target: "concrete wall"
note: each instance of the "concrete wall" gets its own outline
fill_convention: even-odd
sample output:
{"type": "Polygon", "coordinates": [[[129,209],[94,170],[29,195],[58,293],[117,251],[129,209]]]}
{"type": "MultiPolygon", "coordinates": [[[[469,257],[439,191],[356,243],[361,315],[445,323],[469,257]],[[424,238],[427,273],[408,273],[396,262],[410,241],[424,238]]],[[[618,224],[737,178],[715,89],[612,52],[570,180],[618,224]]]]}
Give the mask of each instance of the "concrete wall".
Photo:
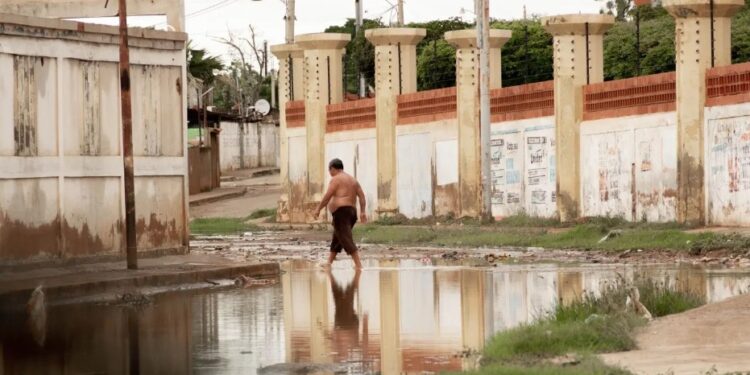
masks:
{"type": "MultiPolygon", "coordinates": [[[[124,218],[122,141],[119,109],[118,28],[0,14],[0,166],[0,259],[3,263],[70,258],[106,254],[119,256],[124,253],[124,218]]],[[[183,102],[184,34],[133,30],[131,34],[131,83],[133,103],[133,131],[136,205],[139,252],[186,250],[188,241],[186,216],[187,166],[183,102]]]]}
{"type": "Polygon", "coordinates": [[[662,113],[585,121],[581,125],[581,180],[582,216],[596,216],[619,217],[633,221],[646,220],[652,222],[676,221],[677,162],[676,157],[676,116],[674,112],[662,113]]]}
{"type": "Polygon", "coordinates": [[[220,163],[222,171],[229,171],[241,169],[241,155],[244,155],[244,168],[275,167],[279,166],[279,128],[274,124],[250,123],[245,124],[241,132],[238,122],[223,121],[219,124],[222,130],[219,136],[220,146],[220,163]]]}
{"type": "Polygon", "coordinates": [[[706,212],[708,224],[719,225],[739,225],[744,226],[750,224],[750,102],[738,104],[710,107],[706,108],[705,116],[706,122],[705,128],[706,134],[705,158],[706,162],[705,176],[707,197],[706,212]]]}
{"type": "MultiPolygon", "coordinates": [[[[326,141],[325,160],[329,161],[335,157],[343,160],[345,171],[355,177],[359,182],[366,196],[368,218],[372,218],[378,206],[377,193],[377,164],[375,134],[375,129],[367,129],[330,133],[326,133],[326,141]]],[[[326,174],[326,190],[330,181],[330,175],[326,174]]]]}
{"type": "Polygon", "coordinates": [[[493,214],[497,219],[523,213],[533,216],[552,217],[556,215],[556,170],[554,117],[541,117],[538,118],[492,124],[492,136],[491,155],[493,186],[492,194],[493,214]]]}
{"type": "Polygon", "coordinates": [[[458,190],[458,163],[457,120],[453,118],[434,121],[421,124],[400,125],[396,127],[397,139],[397,175],[399,212],[410,218],[420,218],[430,216],[448,216],[457,217],[460,213],[458,190]]]}

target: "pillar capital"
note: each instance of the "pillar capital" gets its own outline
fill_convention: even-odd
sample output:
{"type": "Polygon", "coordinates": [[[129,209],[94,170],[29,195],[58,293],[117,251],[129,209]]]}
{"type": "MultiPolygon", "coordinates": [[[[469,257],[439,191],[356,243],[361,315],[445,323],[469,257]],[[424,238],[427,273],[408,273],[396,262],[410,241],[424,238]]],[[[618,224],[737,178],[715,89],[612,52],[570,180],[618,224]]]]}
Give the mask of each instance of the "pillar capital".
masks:
{"type": "Polygon", "coordinates": [[[303,58],[303,50],[296,44],[280,44],[278,45],[274,45],[270,47],[270,50],[273,55],[279,59],[282,60],[290,58],[303,58]]]}
{"type": "Polygon", "coordinates": [[[401,44],[404,45],[417,45],[426,35],[426,29],[414,28],[379,28],[375,29],[370,29],[365,31],[365,36],[374,46],[393,45],[401,44]]]}
{"type": "Polygon", "coordinates": [[[334,50],[343,49],[351,39],[350,34],[338,33],[315,33],[313,34],[309,34],[299,35],[295,37],[296,44],[304,50],[334,50]]]}
{"type": "Polygon", "coordinates": [[[731,17],[737,13],[745,4],[745,0],[663,0],[662,5],[674,18],[711,17],[711,3],[713,3],[713,17],[731,17]]]}
{"type": "MultiPolygon", "coordinates": [[[[444,39],[457,48],[475,48],[477,44],[477,33],[476,29],[468,29],[464,30],[460,30],[445,32],[444,39]]],[[[490,31],[490,48],[500,48],[511,38],[512,30],[492,29],[490,31]]]]}
{"type": "Polygon", "coordinates": [[[603,35],[614,23],[614,17],[610,15],[592,14],[572,14],[568,15],[560,15],[545,17],[541,18],[541,22],[546,31],[554,36],[573,35],[586,35],[588,30],[588,35],[603,35]]]}

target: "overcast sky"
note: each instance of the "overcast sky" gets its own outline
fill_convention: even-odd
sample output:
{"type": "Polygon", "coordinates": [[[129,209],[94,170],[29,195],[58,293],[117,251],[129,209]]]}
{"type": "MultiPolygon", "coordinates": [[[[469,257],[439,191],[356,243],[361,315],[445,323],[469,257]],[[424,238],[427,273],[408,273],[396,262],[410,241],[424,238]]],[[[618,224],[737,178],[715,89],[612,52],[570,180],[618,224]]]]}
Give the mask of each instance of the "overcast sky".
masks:
{"type": "MultiPolygon", "coordinates": [[[[268,40],[269,45],[284,43],[284,4],[282,0],[186,0],[187,30],[196,46],[208,49],[210,53],[217,55],[226,55],[228,48],[215,40],[216,37],[225,37],[229,29],[235,33],[247,35],[247,24],[253,24],[260,40],[268,40]]],[[[602,3],[594,0],[491,0],[491,17],[502,19],[518,19],[523,17],[523,6],[526,5],[528,14],[547,15],[570,13],[598,13],[602,3]]],[[[354,0],[296,0],[296,11],[297,15],[296,34],[322,32],[327,26],[342,24],[354,15],[354,0]]],[[[460,16],[462,8],[473,11],[473,0],[405,0],[405,19],[407,23],[460,16]]],[[[395,0],[362,0],[366,18],[382,18],[387,25],[395,17],[395,13],[387,10],[395,0]]],[[[137,19],[133,24],[141,26],[151,25],[160,21],[160,19],[137,19]]],[[[474,17],[472,12],[464,12],[464,16],[468,21],[474,17]]]]}

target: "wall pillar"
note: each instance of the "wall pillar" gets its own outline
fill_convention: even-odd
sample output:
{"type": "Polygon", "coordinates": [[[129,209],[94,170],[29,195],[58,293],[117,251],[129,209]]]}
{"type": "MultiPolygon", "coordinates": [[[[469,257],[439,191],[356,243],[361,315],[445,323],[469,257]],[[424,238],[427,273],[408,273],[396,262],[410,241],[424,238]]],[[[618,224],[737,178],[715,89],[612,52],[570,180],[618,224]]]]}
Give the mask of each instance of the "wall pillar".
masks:
{"type": "Polygon", "coordinates": [[[350,40],[350,34],[326,33],[300,35],[296,37],[296,42],[304,51],[304,91],[307,144],[307,197],[306,201],[310,212],[322,199],[327,162],[325,158],[325,133],[327,118],[326,105],[343,102],[342,63],[344,48],[350,40]]]}
{"type": "Polygon", "coordinates": [[[583,86],[603,81],[603,33],[615,23],[613,16],[594,14],[579,14],[577,15],[562,15],[542,18],[542,23],[546,30],[553,35],[554,61],[554,89],[556,136],[557,200],[558,212],[561,220],[567,222],[575,219],[579,216],[580,204],[580,139],[579,130],[583,112],[583,86]]]}
{"type": "Polygon", "coordinates": [[[271,51],[278,60],[279,64],[278,82],[279,86],[279,99],[278,103],[279,109],[279,119],[280,125],[279,129],[280,147],[279,155],[280,172],[282,192],[278,203],[277,216],[277,221],[282,222],[290,221],[289,204],[290,185],[289,182],[289,158],[287,128],[286,113],[286,104],[290,101],[302,97],[303,90],[294,83],[297,81],[297,76],[302,76],[302,69],[303,51],[295,44],[284,44],[271,46],[271,51]]]}
{"type": "Polygon", "coordinates": [[[385,28],[367,30],[365,36],[375,47],[376,103],[376,120],[378,203],[378,217],[392,216],[398,212],[396,160],[396,126],[398,110],[397,99],[399,95],[417,91],[416,60],[416,44],[426,36],[426,29],[404,28],[385,28]]]}
{"type": "Polygon", "coordinates": [[[677,218],[680,223],[705,224],[704,143],[704,115],[706,96],[706,70],[711,67],[731,64],[731,18],[744,4],[744,0],[664,0],[663,5],[675,19],[677,110],[677,152],[678,174],[677,218]],[[711,16],[713,12],[713,43],[712,44],[711,16]],[[710,8],[713,1],[713,11],[710,8]]]}
{"type": "MultiPolygon", "coordinates": [[[[456,63],[457,109],[459,158],[459,181],[460,217],[479,217],[482,211],[481,155],[480,144],[479,101],[479,52],[477,48],[477,34],[475,29],[446,32],[445,39],[457,49],[456,63]]],[[[501,88],[501,47],[511,38],[511,31],[492,29],[490,33],[490,80],[491,88],[501,88]]]]}

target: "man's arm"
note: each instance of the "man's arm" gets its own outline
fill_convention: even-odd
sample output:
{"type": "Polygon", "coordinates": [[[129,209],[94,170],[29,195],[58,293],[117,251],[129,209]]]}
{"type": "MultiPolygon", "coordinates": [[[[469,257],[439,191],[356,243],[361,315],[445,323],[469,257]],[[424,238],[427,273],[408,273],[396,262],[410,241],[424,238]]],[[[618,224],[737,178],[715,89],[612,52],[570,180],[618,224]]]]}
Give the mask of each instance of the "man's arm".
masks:
{"type": "Polygon", "coordinates": [[[360,220],[363,224],[367,222],[366,209],[366,200],[365,195],[359,183],[357,183],[357,196],[359,201],[360,207],[360,220]]]}
{"type": "Polygon", "coordinates": [[[338,182],[338,179],[332,179],[329,184],[329,188],[318,206],[314,212],[313,217],[317,219],[321,210],[328,205],[328,204],[336,190],[338,182]]]}

